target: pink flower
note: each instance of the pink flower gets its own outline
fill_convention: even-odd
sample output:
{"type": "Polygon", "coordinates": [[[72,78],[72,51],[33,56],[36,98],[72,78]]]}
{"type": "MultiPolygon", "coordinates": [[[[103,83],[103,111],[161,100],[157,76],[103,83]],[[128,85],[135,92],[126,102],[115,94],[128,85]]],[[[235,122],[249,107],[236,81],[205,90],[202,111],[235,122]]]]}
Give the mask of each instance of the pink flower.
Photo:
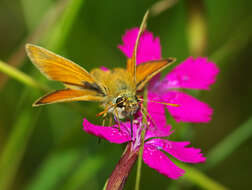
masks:
{"type": "MultiPolygon", "coordinates": [[[[123,143],[128,143],[130,152],[119,161],[117,169],[124,166],[120,163],[128,159],[127,155],[133,155],[137,154],[141,145],[141,134],[142,130],[146,130],[144,141],[143,160],[148,166],[156,170],[169,178],[176,179],[183,175],[185,171],[174,164],[166,154],[169,154],[176,159],[183,162],[192,163],[197,163],[205,161],[200,149],[189,147],[190,142],[177,142],[171,141],[162,137],[167,137],[172,134],[171,126],[166,124],[165,105],[149,101],[147,106],[148,110],[148,127],[142,123],[142,115],[133,121],[133,128],[131,132],[130,122],[125,122],[120,124],[120,130],[118,124],[108,127],[95,125],[84,119],[83,124],[83,128],[86,132],[107,140],[112,143],[122,144],[123,143]]],[[[179,104],[179,107],[166,106],[170,113],[176,121],[193,122],[207,122],[211,119],[212,109],[206,104],[185,93],[177,91],[181,88],[192,89],[198,89],[207,90],[211,84],[215,82],[215,77],[219,71],[214,63],[210,62],[205,58],[200,58],[194,59],[190,57],[186,60],[177,66],[167,75],[162,80],[158,74],[150,83],[148,87],[148,99],[151,100],[179,104]]],[[[158,37],[154,38],[151,32],[145,31],[140,39],[137,55],[137,64],[153,60],[157,60],[161,59],[161,49],[160,42],[158,37]]],[[[122,39],[124,44],[118,46],[123,53],[129,58],[131,58],[138,32],[138,28],[134,28],[126,32],[122,39]]]]}
{"type": "MultiPolygon", "coordinates": [[[[86,132],[107,140],[112,143],[116,143],[119,144],[128,142],[132,142],[131,152],[138,152],[141,144],[141,133],[144,128],[147,130],[144,141],[143,161],[150,167],[156,170],[162,174],[172,179],[176,179],[183,175],[185,171],[174,164],[163,151],[169,154],[175,158],[183,162],[192,163],[196,163],[203,162],[206,160],[197,148],[187,147],[191,142],[176,142],[165,139],[159,138],[169,136],[172,132],[170,126],[162,122],[157,123],[159,127],[155,126],[157,121],[165,119],[163,115],[156,114],[150,110],[149,112],[151,115],[153,120],[148,119],[148,128],[144,127],[142,123],[142,118],[140,117],[134,121],[133,126],[133,133],[131,134],[130,122],[120,123],[120,131],[117,125],[108,127],[95,125],[91,123],[84,119],[83,124],[83,128],[86,132]]],[[[162,108],[155,111],[156,113],[164,111],[162,108]]]]}
{"type": "MultiPolygon", "coordinates": [[[[165,102],[174,103],[180,105],[179,107],[166,106],[171,115],[174,117],[177,122],[183,121],[184,122],[209,122],[213,111],[208,105],[185,93],[177,90],[182,89],[180,88],[187,89],[208,90],[211,84],[215,83],[215,78],[219,71],[217,67],[213,62],[209,62],[206,58],[195,58],[190,57],[178,65],[162,79],[160,79],[160,75],[156,76],[150,83],[149,88],[149,94],[156,100],[165,102]]],[[[147,61],[157,60],[161,58],[161,48],[160,41],[158,37],[154,38],[153,34],[149,31],[145,31],[141,37],[138,48],[137,57],[137,65],[147,61]]],[[[133,28],[133,29],[126,31],[126,34],[122,38],[123,44],[117,47],[129,58],[131,58],[134,46],[137,36],[138,32],[138,28],[133,28]]]]}

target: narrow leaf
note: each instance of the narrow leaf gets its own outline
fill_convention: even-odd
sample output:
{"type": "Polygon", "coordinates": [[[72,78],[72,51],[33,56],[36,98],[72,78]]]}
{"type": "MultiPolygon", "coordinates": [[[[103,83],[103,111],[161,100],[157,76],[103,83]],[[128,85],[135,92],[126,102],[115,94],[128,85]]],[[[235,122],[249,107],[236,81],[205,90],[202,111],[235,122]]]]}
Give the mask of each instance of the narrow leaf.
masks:
{"type": "Polygon", "coordinates": [[[0,71],[9,76],[13,78],[26,85],[35,88],[44,89],[47,87],[42,86],[29,76],[24,73],[21,71],[12,66],[5,63],[1,61],[0,62],[0,71]]]}
{"type": "Polygon", "coordinates": [[[218,164],[230,155],[243,143],[252,136],[252,117],[242,125],[235,130],[229,135],[220,142],[208,153],[207,158],[206,168],[210,168],[215,166],[218,164]]]}
{"type": "Polygon", "coordinates": [[[81,154],[80,155],[80,151],[76,150],[66,150],[66,151],[54,153],[52,154],[45,160],[34,179],[30,180],[31,182],[26,189],[29,190],[53,190],[58,189],[58,186],[60,182],[64,181],[67,176],[74,166],[79,159],[81,154]]]}
{"type": "Polygon", "coordinates": [[[75,190],[79,189],[97,174],[97,171],[101,169],[105,162],[105,158],[104,157],[100,155],[94,156],[89,155],[89,158],[84,160],[76,169],[76,170],[71,177],[68,178],[65,184],[62,189],[63,190],[75,190]]]}
{"type": "Polygon", "coordinates": [[[36,123],[39,113],[39,111],[35,112],[31,118],[31,114],[28,110],[24,110],[19,117],[13,129],[3,150],[0,161],[0,189],[3,190],[9,189],[19,168],[20,163],[22,159],[30,136],[35,126],[35,121],[36,123]]]}
{"type": "Polygon", "coordinates": [[[78,14],[79,13],[85,0],[71,0],[68,4],[68,5],[61,18],[55,26],[50,34],[48,34],[48,36],[47,43],[45,43],[49,49],[57,50],[61,48],[65,42],[67,37],[78,14]]]}
{"type": "Polygon", "coordinates": [[[229,189],[219,183],[213,179],[212,179],[199,170],[195,168],[182,163],[177,161],[173,159],[172,159],[175,164],[186,171],[185,174],[180,180],[185,180],[191,182],[191,183],[196,185],[202,188],[202,189],[215,190],[225,190],[229,189]]]}

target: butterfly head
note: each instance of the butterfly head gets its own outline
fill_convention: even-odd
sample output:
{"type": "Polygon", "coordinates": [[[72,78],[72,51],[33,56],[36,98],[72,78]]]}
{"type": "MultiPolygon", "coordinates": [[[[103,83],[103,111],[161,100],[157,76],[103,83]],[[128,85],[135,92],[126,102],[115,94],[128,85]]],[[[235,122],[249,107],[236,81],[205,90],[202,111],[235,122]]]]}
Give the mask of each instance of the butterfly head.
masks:
{"type": "Polygon", "coordinates": [[[132,95],[131,93],[123,93],[114,98],[113,103],[115,106],[113,110],[113,114],[119,118],[117,119],[123,119],[128,118],[136,113],[139,108],[139,101],[136,95],[132,95]]]}

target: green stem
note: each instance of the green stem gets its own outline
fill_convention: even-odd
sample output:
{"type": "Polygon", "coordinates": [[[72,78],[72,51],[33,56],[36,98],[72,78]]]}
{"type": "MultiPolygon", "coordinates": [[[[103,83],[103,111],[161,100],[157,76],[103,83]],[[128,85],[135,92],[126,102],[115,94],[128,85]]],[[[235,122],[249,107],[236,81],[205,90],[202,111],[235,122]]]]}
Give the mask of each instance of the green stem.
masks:
{"type": "Polygon", "coordinates": [[[192,55],[196,57],[197,56],[201,56],[205,55],[207,44],[207,27],[205,15],[205,10],[204,1],[200,0],[189,0],[187,1],[188,9],[188,28],[187,26],[188,34],[188,43],[191,56],[192,55]]]}
{"type": "Polygon", "coordinates": [[[31,87],[41,89],[45,89],[47,88],[43,86],[38,83],[33,79],[24,73],[20,71],[14,67],[9,65],[2,61],[0,61],[0,71],[15,79],[24,84],[31,87]]]}
{"type": "Polygon", "coordinates": [[[102,190],[106,190],[108,182],[108,181],[107,179],[102,190]]]}
{"type": "Polygon", "coordinates": [[[139,190],[140,184],[141,175],[142,161],[143,151],[144,143],[144,139],[146,131],[145,128],[143,131],[142,129],[141,136],[141,144],[139,152],[138,160],[137,165],[137,170],[136,179],[135,190],[139,190]]]}
{"type": "MultiPolygon", "coordinates": [[[[139,190],[140,186],[141,173],[142,163],[143,150],[144,146],[144,142],[146,130],[146,128],[144,128],[141,132],[141,144],[138,157],[137,169],[136,178],[135,190],[139,190]]],[[[143,124],[145,126],[147,126],[147,119],[144,115],[145,114],[141,114],[143,115],[143,124]]],[[[145,89],[144,92],[144,100],[147,100],[147,89],[145,89]]],[[[147,111],[147,106],[146,102],[148,101],[144,101],[144,104],[143,105],[146,109],[147,111]]]]}

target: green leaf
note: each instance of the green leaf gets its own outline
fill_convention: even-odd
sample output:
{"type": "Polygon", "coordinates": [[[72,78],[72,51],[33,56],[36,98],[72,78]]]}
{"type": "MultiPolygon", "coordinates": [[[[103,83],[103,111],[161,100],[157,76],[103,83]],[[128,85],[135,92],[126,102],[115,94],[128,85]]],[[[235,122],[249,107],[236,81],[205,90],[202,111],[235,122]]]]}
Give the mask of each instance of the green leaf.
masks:
{"type": "Polygon", "coordinates": [[[24,154],[29,138],[35,126],[35,122],[37,121],[38,116],[40,112],[36,111],[31,118],[31,112],[27,111],[29,110],[25,110],[20,113],[20,114],[19,118],[14,126],[14,128],[11,132],[10,136],[3,150],[3,152],[1,156],[0,165],[0,188],[1,190],[5,190],[9,188],[13,182],[15,176],[18,170],[19,166],[24,154]]]}
{"type": "Polygon", "coordinates": [[[170,158],[176,165],[184,170],[185,170],[185,174],[177,181],[187,181],[202,188],[202,189],[215,190],[226,190],[229,189],[219,183],[213,179],[212,179],[206,175],[198,169],[182,163],[172,158],[170,158]]]}
{"type": "Polygon", "coordinates": [[[215,166],[226,158],[230,155],[244,142],[252,136],[252,118],[251,118],[233,132],[216,145],[208,154],[207,157],[207,161],[205,167],[206,168],[210,168],[215,166]]]}
{"type": "Polygon", "coordinates": [[[61,48],[65,42],[68,35],[74,22],[74,21],[78,15],[82,6],[85,0],[71,0],[68,4],[61,18],[57,24],[55,26],[52,31],[48,35],[48,39],[47,43],[45,43],[49,49],[57,50],[61,48]]]}
{"type": "Polygon", "coordinates": [[[185,175],[180,179],[189,181],[194,184],[202,188],[202,189],[215,190],[226,190],[228,189],[214,180],[210,178],[206,175],[197,169],[181,163],[176,162],[176,166],[177,165],[186,171],[185,175]]]}
{"type": "Polygon", "coordinates": [[[52,154],[45,160],[34,179],[30,180],[31,182],[26,189],[29,190],[53,190],[58,189],[58,184],[64,180],[72,169],[76,163],[80,158],[81,154],[80,151],[76,150],[65,150],[67,151],[60,152],[56,152],[52,154]]]}
{"type": "Polygon", "coordinates": [[[43,13],[49,8],[52,3],[52,0],[35,1],[31,0],[21,0],[21,4],[23,8],[23,12],[26,23],[27,26],[29,30],[32,30],[37,24],[39,19],[40,20],[41,20],[41,16],[43,16],[43,13]],[[36,6],[33,5],[37,4],[36,5],[36,6]]]}
{"type": "Polygon", "coordinates": [[[97,171],[101,169],[105,162],[105,158],[101,155],[99,155],[93,156],[89,155],[89,158],[85,159],[76,169],[76,170],[71,177],[68,178],[65,184],[62,189],[63,190],[73,190],[82,189],[80,188],[96,175],[97,171]]]}
{"type": "Polygon", "coordinates": [[[231,58],[233,57],[243,49],[251,42],[252,38],[252,33],[250,29],[250,24],[252,20],[252,16],[249,16],[244,20],[237,26],[235,27],[233,32],[232,33],[232,38],[231,38],[215,52],[211,55],[210,59],[213,60],[221,66],[224,64],[222,63],[227,63],[229,59],[233,59],[231,58]]]}
{"type": "Polygon", "coordinates": [[[47,88],[43,86],[38,83],[33,79],[32,78],[21,71],[12,66],[5,63],[0,60],[0,72],[2,72],[24,84],[31,87],[36,88],[42,89],[46,89],[47,88]]]}

